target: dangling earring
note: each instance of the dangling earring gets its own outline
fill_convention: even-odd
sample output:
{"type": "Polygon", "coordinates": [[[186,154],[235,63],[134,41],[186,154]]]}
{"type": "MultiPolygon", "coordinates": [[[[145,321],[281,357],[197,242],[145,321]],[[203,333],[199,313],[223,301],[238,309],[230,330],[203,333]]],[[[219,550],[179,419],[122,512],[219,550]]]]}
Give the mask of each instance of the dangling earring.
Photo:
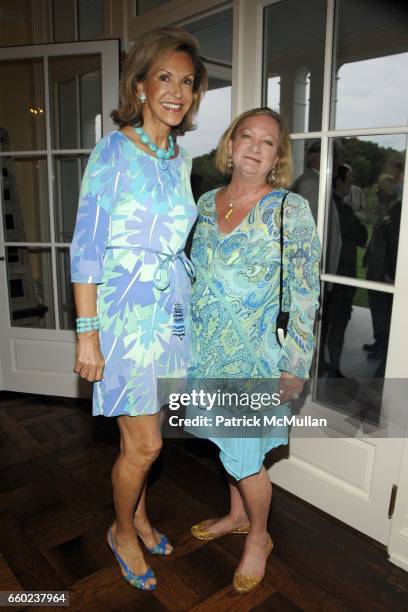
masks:
{"type": "Polygon", "coordinates": [[[139,95],[139,99],[142,104],[144,104],[146,101],[146,96],[144,92],[141,92],[139,95]]]}
{"type": "Polygon", "coordinates": [[[227,167],[228,169],[232,169],[233,167],[233,162],[231,157],[228,157],[227,163],[227,167]]]}
{"type": "Polygon", "coordinates": [[[275,164],[272,168],[270,173],[268,174],[267,179],[268,183],[270,183],[272,184],[276,182],[278,164],[275,164]]]}

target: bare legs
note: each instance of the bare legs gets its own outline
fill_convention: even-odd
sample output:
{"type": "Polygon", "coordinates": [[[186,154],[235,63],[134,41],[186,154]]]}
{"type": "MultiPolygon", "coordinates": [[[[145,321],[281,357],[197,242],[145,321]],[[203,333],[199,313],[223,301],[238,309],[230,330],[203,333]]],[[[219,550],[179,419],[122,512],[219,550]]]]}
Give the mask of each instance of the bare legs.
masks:
{"type": "MultiPolygon", "coordinates": [[[[159,542],[160,538],[155,530],[151,525],[146,513],[146,497],[147,479],[146,477],[144,484],[136,509],[134,516],[134,524],[137,533],[141,538],[146,546],[150,548],[156,546],[159,542]]],[[[173,550],[169,542],[166,546],[166,554],[170,554],[173,550]]]]}
{"type": "Polygon", "coordinates": [[[267,524],[272,494],[272,487],[266,468],[262,467],[261,471],[257,474],[250,476],[239,481],[238,488],[248,512],[251,528],[246,538],[244,551],[239,565],[237,571],[241,574],[251,576],[263,576],[265,572],[265,567],[269,551],[269,542],[267,530],[267,524]]]}
{"type": "MultiPolygon", "coordinates": [[[[146,478],[152,464],[160,452],[162,443],[159,427],[158,414],[153,415],[143,415],[135,417],[123,416],[117,418],[121,436],[120,453],[113,467],[112,472],[113,497],[115,509],[116,520],[112,527],[112,535],[114,544],[120,556],[135,574],[144,574],[148,568],[139,545],[137,534],[134,523],[135,507],[140,513],[141,521],[146,528],[145,495],[146,478]]],[[[146,586],[156,583],[155,579],[148,579],[146,586]]]]}
{"type": "Polygon", "coordinates": [[[263,466],[259,473],[245,478],[238,482],[229,481],[230,501],[230,510],[228,514],[220,519],[208,520],[207,529],[216,535],[236,529],[250,523],[251,528],[246,538],[244,551],[237,570],[240,574],[252,576],[262,576],[265,571],[265,566],[269,550],[267,528],[267,524],[272,494],[272,486],[266,470],[263,466]]]}

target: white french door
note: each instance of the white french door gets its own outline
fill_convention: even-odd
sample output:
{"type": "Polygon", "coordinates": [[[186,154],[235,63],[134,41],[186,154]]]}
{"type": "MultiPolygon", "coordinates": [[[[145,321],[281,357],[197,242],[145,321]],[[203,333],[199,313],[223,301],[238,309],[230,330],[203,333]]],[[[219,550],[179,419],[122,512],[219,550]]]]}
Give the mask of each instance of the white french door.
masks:
{"type": "Polygon", "coordinates": [[[318,327],[318,350],[308,397],[300,412],[327,419],[329,426],[306,433],[299,428],[291,428],[290,457],[275,464],[270,472],[272,481],[382,543],[390,543],[391,560],[408,569],[408,491],[401,475],[408,472],[403,459],[407,462],[406,435],[406,407],[408,369],[406,358],[406,313],[408,309],[408,196],[406,105],[397,103],[397,98],[406,99],[405,82],[396,76],[408,58],[405,9],[399,15],[391,8],[375,6],[369,9],[363,0],[315,0],[305,3],[300,0],[259,0],[256,4],[248,0],[237,0],[234,6],[234,45],[237,57],[233,77],[233,106],[235,114],[265,103],[281,111],[288,121],[292,137],[294,163],[299,193],[306,194],[316,217],[324,254],[322,265],[323,312],[318,327]],[[351,205],[366,233],[355,253],[350,251],[345,273],[340,273],[331,255],[340,255],[332,229],[336,200],[351,205]],[[378,273],[385,259],[377,223],[386,217],[398,239],[389,275],[378,273]],[[339,169],[343,163],[351,167],[353,189],[337,198],[336,177],[347,169],[339,169]],[[363,259],[370,241],[373,248],[369,259],[363,259]],[[396,89],[392,97],[390,83],[395,81],[396,89]],[[375,350],[366,349],[378,338],[375,350]],[[344,304],[350,304],[348,321],[344,304]],[[345,329],[338,331],[341,320],[345,329]]]}
{"type": "MultiPolygon", "coordinates": [[[[90,152],[98,140],[113,128],[109,112],[118,105],[119,40],[102,41],[0,48],[0,88],[3,96],[0,108],[0,300],[0,361],[3,377],[3,388],[7,390],[76,397],[81,391],[77,376],[73,372],[75,342],[74,325],[74,311],[69,272],[69,246],[74,226],[81,178],[90,152]]],[[[83,393],[90,390],[84,384],[83,393]]]]}

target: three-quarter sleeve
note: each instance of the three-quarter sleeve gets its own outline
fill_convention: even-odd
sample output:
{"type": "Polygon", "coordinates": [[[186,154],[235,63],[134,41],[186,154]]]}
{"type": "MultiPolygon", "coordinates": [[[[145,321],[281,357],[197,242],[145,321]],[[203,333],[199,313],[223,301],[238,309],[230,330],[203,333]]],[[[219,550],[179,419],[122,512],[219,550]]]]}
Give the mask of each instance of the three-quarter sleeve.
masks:
{"type": "Polygon", "coordinates": [[[119,191],[120,163],[120,144],[117,137],[118,133],[112,132],[111,134],[101,139],[91,153],[83,178],[80,193],[76,223],[70,249],[71,271],[71,281],[75,283],[101,283],[103,276],[103,265],[105,252],[109,236],[111,212],[119,191]]]}
{"type": "Polygon", "coordinates": [[[301,197],[295,194],[290,194],[285,203],[284,228],[284,254],[283,258],[284,276],[283,310],[289,310],[289,320],[287,332],[278,363],[279,369],[293,374],[301,379],[307,379],[314,350],[314,326],[316,311],[319,303],[320,285],[319,273],[320,269],[320,244],[314,220],[307,202],[301,197]]]}

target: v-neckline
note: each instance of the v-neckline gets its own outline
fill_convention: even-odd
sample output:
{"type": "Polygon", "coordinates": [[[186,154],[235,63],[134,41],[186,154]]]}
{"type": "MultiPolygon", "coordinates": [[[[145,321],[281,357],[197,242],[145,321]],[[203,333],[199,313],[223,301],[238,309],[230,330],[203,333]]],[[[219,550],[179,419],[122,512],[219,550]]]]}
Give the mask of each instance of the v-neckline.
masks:
{"type": "Polygon", "coordinates": [[[216,230],[219,235],[223,237],[227,237],[231,235],[245,223],[251,214],[260,204],[265,198],[275,191],[275,189],[273,189],[269,192],[260,198],[244,217],[239,224],[234,227],[231,231],[226,233],[221,231],[219,227],[218,220],[216,204],[216,198],[219,192],[223,187],[219,187],[214,191],[213,200],[213,213],[214,223],[216,230]]]}

